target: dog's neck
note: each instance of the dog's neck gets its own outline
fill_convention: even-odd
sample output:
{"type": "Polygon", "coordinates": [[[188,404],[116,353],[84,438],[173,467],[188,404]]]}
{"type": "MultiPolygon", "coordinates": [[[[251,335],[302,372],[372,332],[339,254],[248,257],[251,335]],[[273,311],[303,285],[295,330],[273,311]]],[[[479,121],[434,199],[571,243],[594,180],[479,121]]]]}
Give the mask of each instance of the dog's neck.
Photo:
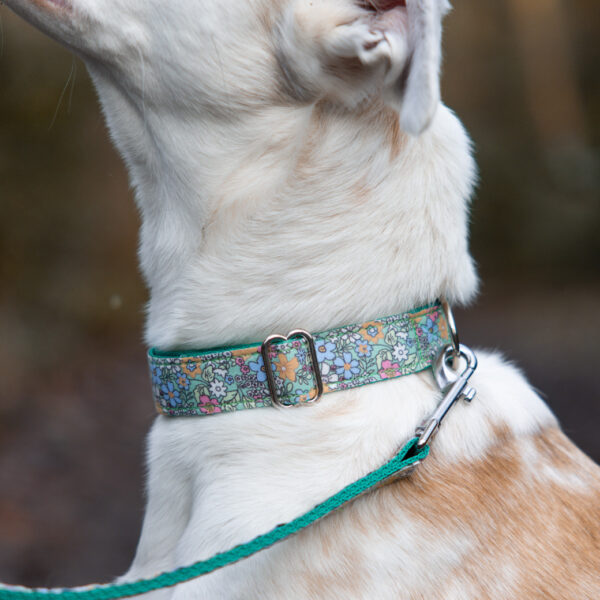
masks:
{"type": "Polygon", "coordinates": [[[476,279],[466,243],[467,206],[474,174],[468,140],[458,120],[443,106],[429,131],[416,138],[400,132],[397,113],[376,103],[361,112],[345,112],[322,102],[299,108],[282,107],[242,112],[234,116],[209,114],[193,119],[155,114],[147,106],[142,114],[131,109],[125,99],[100,77],[95,78],[113,136],[128,165],[142,216],[140,260],[151,293],[146,341],[161,348],[200,347],[258,341],[273,333],[300,327],[314,331],[403,311],[445,295],[450,301],[463,302],[473,295],[476,279]]]}

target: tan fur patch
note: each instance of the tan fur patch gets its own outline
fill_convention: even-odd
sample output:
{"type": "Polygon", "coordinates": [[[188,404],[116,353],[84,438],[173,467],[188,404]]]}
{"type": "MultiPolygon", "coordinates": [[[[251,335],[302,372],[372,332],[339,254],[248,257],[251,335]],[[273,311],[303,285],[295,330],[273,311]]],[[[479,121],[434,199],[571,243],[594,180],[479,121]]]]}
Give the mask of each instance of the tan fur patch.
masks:
{"type": "MultiPolygon", "coordinates": [[[[515,578],[513,598],[592,598],[591,590],[595,588],[596,598],[600,596],[600,470],[586,457],[557,429],[549,429],[534,437],[534,446],[539,449],[539,461],[580,474],[594,483],[585,493],[567,490],[551,481],[546,482],[533,476],[520,451],[526,440],[507,439],[506,432],[498,432],[500,442],[480,463],[460,465],[454,468],[437,459],[434,450],[430,461],[419,471],[414,479],[394,487],[390,492],[397,502],[412,504],[412,514],[432,527],[453,528],[472,535],[478,546],[470,561],[456,573],[456,578],[468,580],[468,586],[479,590],[479,598],[499,598],[494,594],[495,584],[489,580],[498,576],[498,565],[510,561],[515,578]]],[[[378,502],[386,503],[392,500],[381,497],[378,502]]]]}
{"type": "Polygon", "coordinates": [[[309,174],[315,163],[315,158],[319,146],[319,142],[323,135],[326,128],[326,123],[327,103],[323,101],[315,103],[311,116],[306,137],[298,156],[295,170],[298,177],[301,178],[309,174]]]}
{"type": "Polygon", "coordinates": [[[382,117],[384,121],[384,127],[387,133],[387,141],[390,148],[390,154],[391,160],[395,160],[400,154],[402,144],[403,134],[400,129],[400,125],[399,116],[397,112],[391,109],[386,108],[382,113],[382,117]]]}
{"type": "MultiPolygon", "coordinates": [[[[345,571],[343,579],[348,597],[357,598],[368,574],[359,566],[369,561],[359,540],[379,540],[391,549],[402,537],[407,527],[416,527],[452,549],[452,540],[469,539],[470,549],[464,561],[433,589],[423,583],[409,598],[442,598],[441,590],[461,590],[455,598],[479,600],[523,599],[590,600],[600,598],[600,469],[584,455],[557,429],[549,429],[529,438],[519,439],[510,436],[506,428],[496,428],[496,440],[488,454],[475,463],[451,464],[435,454],[435,446],[429,458],[412,477],[382,488],[362,498],[316,526],[302,544],[326,540],[317,555],[324,558],[324,568],[335,570],[334,564],[351,556],[358,571],[345,571]],[[581,475],[582,479],[592,482],[584,491],[570,490],[537,476],[521,451],[525,444],[537,451],[536,462],[581,475]]],[[[333,582],[322,571],[303,574],[310,579],[311,597],[330,597],[328,591],[333,582]]],[[[398,564],[398,582],[403,578],[403,564],[398,564]]]]}
{"type": "Polygon", "coordinates": [[[367,178],[363,176],[353,187],[352,191],[352,195],[351,199],[353,203],[359,205],[368,203],[371,197],[372,190],[367,181],[367,178]]]}
{"type": "MultiPolygon", "coordinates": [[[[353,119],[357,127],[362,127],[367,131],[380,133],[382,144],[386,144],[389,148],[391,162],[399,156],[405,141],[405,135],[400,128],[398,113],[384,106],[382,102],[366,103],[360,111],[344,114],[344,120],[353,119]]],[[[296,173],[299,178],[306,178],[318,164],[319,169],[323,169],[325,165],[317,163],[320,144],[325,135],[326,130],[331,126],[336,118],[340,118],[341,108],[327,100],[321,100],[314,105],[305,140],[299,153],[296,165],[296,173]]],[[[371,190],[366,178],[363,174],[360,179],[354,186],[352,192],[352,198],[356,198],[360,204],[368,200],[371,190]]],[[[335,163],[328,166],[333,171],[336,167],[335,163]]]]}

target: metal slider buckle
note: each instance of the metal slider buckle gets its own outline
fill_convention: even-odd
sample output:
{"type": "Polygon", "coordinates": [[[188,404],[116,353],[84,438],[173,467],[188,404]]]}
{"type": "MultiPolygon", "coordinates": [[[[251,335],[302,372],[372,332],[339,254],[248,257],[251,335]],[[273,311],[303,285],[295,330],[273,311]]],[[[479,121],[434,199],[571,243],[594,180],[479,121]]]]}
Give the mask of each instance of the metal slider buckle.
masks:
{"type": "Polygon", "coordinates": [[[292,331],[285,336],[275,334],[268,337],[261,346],[261,354],[263,359],[271,401],[275,405],[286,408],[298,406],[298,404],[284,404],[278,396],[275,379],[273,372],[273,366],[269,352],[273,343],[278,342],[285,342],[297,338],[304,339],[308,347],[312,365],[313,375],[315,380],[317,393],[315,397],[299,404],[302,405],[309,404],[313,404],[319,401],[323,394],[324,388],[313,336],[305,330],[298,329],[292,331]]]}

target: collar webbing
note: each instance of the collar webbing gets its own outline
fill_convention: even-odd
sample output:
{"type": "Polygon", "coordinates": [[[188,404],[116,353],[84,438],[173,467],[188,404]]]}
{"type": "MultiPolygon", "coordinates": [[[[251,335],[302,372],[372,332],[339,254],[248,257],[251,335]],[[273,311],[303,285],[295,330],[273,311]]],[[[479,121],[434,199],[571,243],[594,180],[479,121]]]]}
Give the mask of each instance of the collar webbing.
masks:
{"type": "MultiPolygon", "coordinates": [[[[360,324],[340,327],[314,335],[314,347],[323,384],[323,393],[339,391],[419,372],[430,367],[438,352],[450,342],[447,320],[439,303],[412,311],[360,324]]],[[[153,386],[153,394],[158,412],[168,416],[197,416],[244,409],[271,406],[272,402],[260,343],[241,347],[190,352],[162,352],[153,347],[148,354],[153,386]]],[[[316,380],[308,341],[303,338],[272,343],[269,355],[279,402],[285,405],[306,404],[317,395],[316,380]]]]}

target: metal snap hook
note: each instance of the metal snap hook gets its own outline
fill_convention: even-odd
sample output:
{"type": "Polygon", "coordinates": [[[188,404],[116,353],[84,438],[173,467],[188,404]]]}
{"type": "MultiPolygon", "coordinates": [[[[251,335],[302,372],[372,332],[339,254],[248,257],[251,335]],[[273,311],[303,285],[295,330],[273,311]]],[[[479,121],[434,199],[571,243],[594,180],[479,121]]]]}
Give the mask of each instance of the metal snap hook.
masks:
{"type": "Polygon", "coordinates": [[[440,390],[444,391],[464,375],[469,369],[473,372],[477,365],[477,360],[473,351],[468,347],[461,344],[458,349],[458,353],[455,354],[454,348],[450,345],[446,346],[437,356],[433,365],[433,375],[440,390]],[[465,369],[461,370],[460,367],[461,358],[465,359],[466,363],[465,369]]]}
{"type": "Polygon", "coordinates": [[[433,369],[435,379],[443,394],[442,400],[432,415],[416,430],[416,434],[419,438],[416,447],[421,448],[427,444],[439,429],[444,418],[457,401],[461,399],[471,402],[476,394],[476,390],[468,385],[470,379],[477,366],[477,358],[471,349],[463,345],[459,345],[459,354],[455,356],[453,347],[449,345],[441,351],[436,360],[433,369]],[[464,369],[455,369],[450,363],[459,362],[459,358],[464,358],[466,362],[464,369]]]}

